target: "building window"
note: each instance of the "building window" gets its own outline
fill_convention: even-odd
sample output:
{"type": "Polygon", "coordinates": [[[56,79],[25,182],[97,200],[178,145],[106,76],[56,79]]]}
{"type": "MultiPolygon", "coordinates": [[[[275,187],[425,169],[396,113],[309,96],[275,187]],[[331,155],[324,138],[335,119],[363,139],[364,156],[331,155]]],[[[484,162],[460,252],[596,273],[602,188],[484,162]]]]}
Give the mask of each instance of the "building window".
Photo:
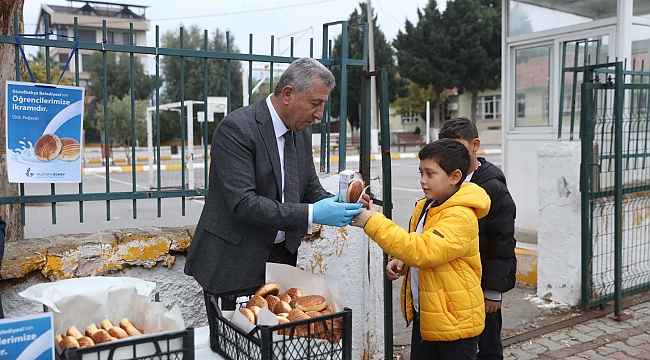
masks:
{"type": "Polygon", "coordinates": [[[60,35],[67,36],[68,34],[68,26],[66,25],[56,25],[57,34],[60,35]]]}
{"type": "Polygon", "coordinates": [[[517,97],[514,105],[511,109],[516,110],[515,126],[519,127],[540,126],[549,126],[550,124],[548,113],[549,105],[548,101],[550,88],[550,65],[552,44],[534,47],[519,49],[515,51],[515,93],[517,97]],[[522,114],[519,111],[519,100],[520,95],[525,101],[525,108],[522,114]]]}
{"type": "Polygon", "coordinates": [[[78,36],[80,40],[80,41],[89,42],[96,42],[96,31],[94,30],[89,30],[79,29],[78,32],[78,36]]]}
{"type": "Polygon", "coordinates": [[[84,71],[86,72],[90,71],[91,67],[91,55],[89,54],[82,54],[81,56],[82,70],[80,71],[84,71]]]}
{"type": "Polygon", "coordinates": [[[57,54],[55,58],[57,65],[57,66],[61,71],[64,68],[69,56],[69,54],[59,53],[61,54],[57,54]]]}
{"type": "Polygon", "coordinates": [[[501,98],[499,94],[495,96],[483,96],[478,98],[477,108],[476,114],[478,119],[501,119],[501,98]]]}
{"type": "Polygon", "coordinates": [[[110,31],[108,31],[107,34],[107,38],[106,40],[108,44],[113,44],[115,43],[114,38],[114,32],[110,31]]]}
{"type": "MultiPolygon", "coordinates": [[[[130,44],[130,38],[129,33],[123,33],[123,44],[128,45],[130,44]]],[[[136,37],[137,38],[135,34],[133,34],[133,45],[137,45],[136,41],[136,37]]]]}
{"type": "Polygon", "coordinates": [[[417,114],[413,113],[406,113],[402,115],[402,124],[412,124],[417,123],[419,122],[419,118],[417,114]]]}
{"type": "Polygon", "coordinates": [[[525,94],[523,93],[518,93],[520,94],[516,94],[516,111],[517,117],[525,117],[526,115],[526,111],[525,94]]]}

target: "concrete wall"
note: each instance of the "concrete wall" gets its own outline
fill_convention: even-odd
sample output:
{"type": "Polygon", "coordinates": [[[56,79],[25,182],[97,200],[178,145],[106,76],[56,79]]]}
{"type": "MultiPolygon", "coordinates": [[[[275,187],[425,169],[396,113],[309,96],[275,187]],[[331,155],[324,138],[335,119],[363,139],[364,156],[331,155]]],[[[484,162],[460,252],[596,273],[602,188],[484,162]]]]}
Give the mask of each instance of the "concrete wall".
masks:
{"type": "Polygon", "coordinates": [[[538,192],[535,190],[539,187],[537,148],[543,144],[554,140],[539,140],[527,138],[523,139],[506,139],[507,144],[503,149],[503,162],[504,172],[508,181],[508,188],[517,206],[517,210],[516,227],[529,230],[538,230],[538,214],[539,210],[538,205],[538,192]]]}
{"type": "MultiPolygon", "coordinates": [[[[27,240],[7,244],[2,270],[0,292],[6,317],[24,316],[42,311],[42,305],[22,298],[17,294],[35,284],[77,277],[96,276],[127,276],[155,282],[162,302],[169,307],[176,304],[180,307],[187,326],[199,327],[207,326],[202,290],[194,279],[184,274],[185,254],[190,245],[194,230],[192,226],[180,228],[150,228],[114,230],[93,234],[79,234],[27,240]]],[[[383,295],[383,252],[357,227],[338,228],[325,226],[310,236],[304,237],[298,260],[298,267],[322,277],[330,284],[337,284],[343,304],[353,310],[353,359],[382,359],[384,350],[383,295]]],[[[332,193],[338,190],[338,175],[321,178],[322,185],[332,193]]],[[[371,181],[373,194],[380,194],[380,182],[376,178],[371,181]]]]}
{"type": "Polygon", "coordinates": [[[581,145],[580,141],[565,141],[563,142],[549,142],[540,146],[537,151],[537,160],[539,179],[539,199],[538,210],[539,214],[537,279],[537,296],[571,305],[579,304],[581,297],[581,203],[580,180],[581,145]]]}

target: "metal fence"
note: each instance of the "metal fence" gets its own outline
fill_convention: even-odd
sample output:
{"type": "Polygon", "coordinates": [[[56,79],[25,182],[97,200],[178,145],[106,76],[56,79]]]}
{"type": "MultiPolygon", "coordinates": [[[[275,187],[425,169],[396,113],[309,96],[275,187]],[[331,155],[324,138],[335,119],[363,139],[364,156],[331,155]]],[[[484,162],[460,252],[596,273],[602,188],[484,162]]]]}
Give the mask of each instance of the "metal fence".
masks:
{"type": "MultiPolygon", "coordinates": [[[[650,192],[650,73],[644,64],[630,63],[632,70],[624,70],[627,66],[621,62],[603,64],[565,67],[563,75],[573,73],[574,80],[581,76],[580,99],[576,100],[577,85],[572,87],[571,99],[580,103],[579,119],[582,153],[581,176],[582,215],[582,307],[592,307],[614,300],[616,314],[621,315],[623,296],[650,289],[650,192]]],[[[576,120],[574,111],[571,117],[571,134],[576,120]]],[[[585,55],[585,65],[589,61],[585,55]]]]}
{"type": "MultiPolygon", "coordinates": [[[[269,89],[272,93],[274,66],[288,64],[297,58],[294,54],[294,39],[291,40],[289,56],[274,55],[274,39],[271,35],[271,50],[269,55],[253,54],[253,35],[249,37],[249,54],[231,51],[230,36],[226,32],[227,52],[208,51],[208,31],[204,35],[204,50],[183,49],[183,28],[180,29],[181,48],[161,48],[159,26],[155,28],[155,46],[133,46],[133,23],[130,27],[130,44],[124,45],[107,43],[107,21],[103,20],[102,28],[103,40],[99,43],[78,41],[77,50],[92,50],[102,54],[103,72],[103,102],[98,105],[107,110],[107,92],[106,59],[108,53],[128,54],[130,63],[130,74],[123,74],[130,77],[132,89],[134,85],[134,62],[140,54],[155,60],[155,71],[153,78],[155,93],[152,97],[154,137],[150,138],[155,150],[153,157],[148,157],[150,163],[144,167],[155,172],[155,185],[150,189],[142,190],[137,185],[147,174],[142,172],[134,165],[125,170],[131,174],[132,191],[112,191],[111,186],[111,163],[104,161],[105,189],[100,192],[87,192],[82,181],[74,192],[60,190],[61,186],[51,183],[49,194],[37,193],[32,195],[26,191],[25,184],[19,184],[19,195],[0,197],[0,204],[20,204],[23,224],[25,224],[25,204],[51,204],[52,224],[56,223],[57,203],[79,202],[79,221],[84,222],[84,203],[88,201],[106,201],[106,220],[111,220],[111,201],[132,200],[133,218],[138,218],[138,200],[156,199],[158,216],[162,214],[162,200],[166,198],[182,198],[182,215],[185,215],[185,199],[205,196],[209,190],[208,185],[209,154],[208,141],[208,122],[204,121],[202,127],[202,146],[195,154],[193,143],[189,149],[185,141],[180,141],[180,170],[176,171],[181,180],[176,188],[168,188],[162,184],[164,168],[161,157],[160,120],[161,57],[177,57],[180,61],[180,85],[181,95],[179,113],[181,119],[187,118],[185,101],[183,94],[186,67],[184,62],[190,59],[203,59],[204,95],[203,103],[208,104],[208,90],[211,85],[208,80],[209,63],[213,61],[225,61],[227,65],[227,94],[219,94],[227,97],[227,112],[232,111],[231,64],[237,62],[248,65],[248,100],[252,97],[254,65],[269,68],[269,89]],[[187,177],[192,177],[193,183],[193,187],[188,186],[187,177]]],[[[337,84],[341,91],[341,118],[346,119],[347,103],[347,68],[356,66],[367,70],[368,59],[366,50],[364,59],[352,59],[348,57],[348,30],[351,26],[345,21],[323,24],[323,42],[321,63],[328,67],[340,66],[342,75],[337,84]],[[342,57],[338,59],[332,59],[332,41],[328,38],[332,28],[341,28],[342,57]]],[[[73,49],[76,42],[43,38],[25,37],[19,42],[24,46],[36,46],[44,50],[48,84],[50,81],[50,50],[56,48],[73,49]]],[[[329,136],[321,136],[320,171],[330,172],[329,136]]],[[[13,34],[0,35],[0,43],[15,45],[15,64],[21,64],[21,50],[13,34]]],[[[346,157],[345,134],[345,121],[342,121],[340,130],[339,167],[345,166],[346,157]]],[[[74,74],[79,87],[80,59],[78,51],[74,54],[74,74]]],[[[328,110],[320,126],[321,133],[328,133],[330,117],[328,110]]],[[[108,114],[105,110],[103,128],[106,138],[110,138],[108,114]]],[[[134,98],[131,94],[131,112],[132,130],[135,135],[134,98]]],[[[130,153],[132,159],[137,160],[135,141],[131,143],[130,153]]],[[[180,125],[180,138],[185,139],[189,127],[180,125]]],[[[19,34],[17,12],[14,16],[14,34],[19,34]]],[[[46,34],[50,33],[49,18],[46,14],[44,28],[46,34]]],[[[74,38],[78,39],[78,22],[74,18],[74,38]]],[[[311,38],[309,56],[314,58],[314,46],[311,38]]],[[[362,24],[366,36],[365,45],[367,49],[367,24],[362,24]]],[[[20,68],[17,65],[16,78],[21,79],[20,68]]],[[[205,111],[205,121],[209,114],[205,111]]]]}
{"type": "MultiPolygon", "coordinates": [[[[56,223],[57,204],[65,202],[79,202],[79,221],[84,222],[84,203],[90,201],[106,201],[106,220],[111,220],[111,201],[132,200],[133,220],[138,218],[138,201],[157,199],[158,218],[162,213],[162,200],[166,198],[182,198],[182,215],[185,215],[185,198],[205,196],[209,190],[208,176],[209,162],[208,135],[208,111],[204,111],[201,151],[194,153],[192,144],[188,150],[184,141],[180,141],[180,166],[175,166],[180,182],[179,188],[168,188],[162,184],[163,160],[169,155],[161,153],[160,122],[161,106],[160,102],[161,70],[161,57],[176,57],[180,59],[180,86],[181,98],[178,108],[180,119],[187,119],[185,102],[194,101],[184,99],[183,93],[184,85],[185,60],[194,58],[203,60],[204,95],[203,104],[208,104],[208,76],[209,62],[218,60],[227,62],[227,92],[227,112],[232,111],[231,64],[238,62],[248,65],[248,99],[252,98],[254,64],[259,66],[264,65],[269,69],[269,92],[272,92],[274,64],[287,64],[295,60],[293,37],[291,41],[289,56],[274,55],[274,40],[271,36],[271,50],[269,55],[253,54],[253,36],[249,36],[249,54],[232,52],[227,32],[227,52],[208,51],[208,31],[204,35],[204,50],[183,49],[183,28],[180,29],[180,48],[160,48],[159,26],[155,28],[155,46],[133,46],[133,23],[130,27],[130,45],[109,44],[106,40],[107,26],[105,19],[102,26],[103,41],[99,43],[78,41],[77,49],[94,51],[102,53],[104,101],[99,105],[107,108],[107,81],[106,71],[107,53],[129,54],[131,88],[134,87],[134,63],[137,55],[144,55],[155,60],[154,88],[151,126],[156,128],[154,138],[148,136],[155,150],[153,156],[146,157],[149,164],[145,167],[155,172],[155,186],[148,190],[138,190],[138,180],[149,175],[145,172],[139,172],[135,164],[126,168],[131,176],[132,191],[111,191],[111,167],[107,151],[104,162],[105,190],[100,192],[87,192],[82,181],[75,192],[61,190],[61,185],[50,183],[50,194],[28,194],[24,184],[19,184],[19,196],[0,196],[0,204],[19,204],[25,225],[25,204],[51,204],[52,214],[52,224],[56,223]],[[186,177],[191,177],[192,187],[187,186],[186,177]]],[[[342,77],[336,81],[340,91],[340,119],[347,119],[347,98],[348,68],[359,67],[363,69],[360,131],[359,166],[358,170],[367,184],[370,180],[371,77],[378,79],[380,128],[383,134],[389,134],[387,73],[385,69],[368,72],[368,24],[350,24],[346,21],[323,24],[322,57],[318,60],[327,67],[340,67],[342,77]],[[363,59],[349,59],[348,30],[355,27],[361,27],[363,35],[363,59]],[[328,38],[332,28],[341,28],[341,58],[332,58],[333,42],[328,38]]],[[[390,146],[390,136],[382,136],[380,145],[382,156],[382,188],[381,199],[374,199],[389,219],[392,212],[390,146]]],[[[320,150],[320,171],[329,173],[331,169],[330,138],[330,109],[326,108],[324,119],[320,123],[320,150]]],[[[48,84],[50,80],[50,49],[55,48],[73,49],[73,41],[66,41],[32,38],[24,38],[21,43],[28,46],[37,46],[44,49],[48,84]]],[[[346,145],[347,121],[339,122],[338,171],[346,169],[346,145]]],[[[392,358],[392,311],[385,311],[385,358],[392,358]]],[[[21,60],[19,45],[14,36],[0,35],[0,43],[15,45],[15,60],[18,65],[21,60]]],[[[392,309],[392,293],[390,281],[384,279],[385,308],[392,309]]],[[[76,85],[79,86],[79,52],[74,55],[76,85]]],[[[131,110],[132,134],[135,134],[134,99],[131,95],[131,110]]],[[[105,139],[109,137],[109,119],[105,110],[104,125],[105,139]]],[[[189,128],[181,120],[180,137],[184,139],[189,128]]],[[[135,162],[138,158],[134,142],[131,146],[131,158],[135,162]]],[[[14,34],[18,34],[18,15],[14,13],[14,34]]],[[[44,27],[46,34],[50,32],[49,19],[46,14],[44,27]]],[[[74,23],[74,38],[78,40],[78,25],[76,17],[74,23]]],[[[309,57],[314,57],[313,39],[310,39],[309,57]]],[[[20,70],[17,66],[16,78],[21,79],[20,70]]]]}

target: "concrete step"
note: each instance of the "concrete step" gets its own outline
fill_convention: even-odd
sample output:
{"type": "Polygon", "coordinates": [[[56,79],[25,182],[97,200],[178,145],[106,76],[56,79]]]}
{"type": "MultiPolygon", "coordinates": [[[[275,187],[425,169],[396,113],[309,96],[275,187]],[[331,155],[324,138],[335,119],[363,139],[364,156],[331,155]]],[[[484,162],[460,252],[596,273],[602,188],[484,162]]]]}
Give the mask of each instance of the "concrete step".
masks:
{"type": "Polygon", "coordinates": [[[515,237],[517,241],[517,245],[515,252],[517,259],[517,266],[516,281],[521,284],[537,286],[537,231],[525,229],[515,228],[515,237]]]}

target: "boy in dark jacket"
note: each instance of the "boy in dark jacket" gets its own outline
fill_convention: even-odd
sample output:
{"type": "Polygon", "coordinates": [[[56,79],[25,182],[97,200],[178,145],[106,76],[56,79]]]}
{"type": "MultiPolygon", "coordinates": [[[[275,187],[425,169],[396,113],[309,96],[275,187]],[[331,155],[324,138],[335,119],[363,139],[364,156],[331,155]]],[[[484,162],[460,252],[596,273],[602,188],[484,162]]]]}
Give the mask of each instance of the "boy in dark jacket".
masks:
{"type": "Polygon", "coordinates": [[[487,193],[491,200],[491,207],[487,216],[479,220],[479,235],[481,260],[483,269],[481,285],[484,293],[486,312],[486,322],[485,329],[479,337],[479,351],[477,359],[503,359],[503,351],[500,337],[502,325],[501,305],[502,293],[507,292],[515,286],[516,264],[516,258],[515,253],[516,241],[514,237],[516,210],[515,204],[508,190],[504,173],[497,167],[483,158],[477,156],[480,144],[477,128],[469,119],[462,117],[448,120],[443,125],[439,133],[439,138],[449,138],[459,141],[464,144],[469,151],[471,159],[470,172],[466,181],[470,181],[482,187],[487,193]]]}
{"type": "MultiPolygon", "coordinates": [[[[484,295],[486,315],[484,331],[479,335],[479,351],[476,359],[503,359],[502,343],[500,337],[502,325],[501,304],[502,294],[513,288],[515,284],[516,266],[514,228],[514,223],[516,215],[516,206],[508,191],[504,174],[499,168],[481,157],[477,157],[477,152],[480,146],[477,128],[468,118],[455,118],[446,121],[439,132],[439,139],[447,138],[456,140],[464,144],[470,153],[471,161],[469,173],[465,181],[470,181],[482,187],[487,193],[491,200],[491,206],[488,215],[479,220],[479,244],[482,267],[482,278],[481,285],[484,295]]],[[[387,266],[386,270],[388,279],[395,280],[404,265],[398,260],[392,260],[387,266]]]]}

